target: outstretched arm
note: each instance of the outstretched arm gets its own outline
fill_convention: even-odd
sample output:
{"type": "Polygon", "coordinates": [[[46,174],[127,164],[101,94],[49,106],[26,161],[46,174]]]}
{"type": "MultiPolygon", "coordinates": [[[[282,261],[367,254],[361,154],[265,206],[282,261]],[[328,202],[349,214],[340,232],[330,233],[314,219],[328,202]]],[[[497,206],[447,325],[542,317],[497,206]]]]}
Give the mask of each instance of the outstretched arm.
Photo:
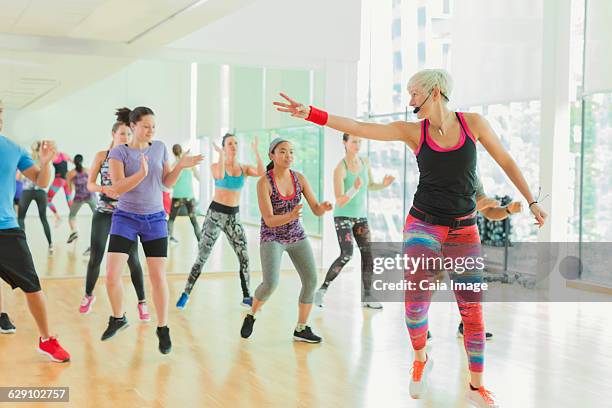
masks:
{"type": "Polygon", "coordinates": [[[395,179],[395,177],[391,175],[385,175],[382,181],[378,183],[374,181],[374,177],[373,176],[369,159],[365,158],[364,161],[367,167],[368,173],[369,184],[368,185],[368,190],[373,191],[381,190],[387,188],[395,179]]]}
{"type": "Polygon", "coordinates": [[[262,177],[265,173],[265,167],[259,153],[258,148],[258,139],[256,136],[251,146],[254,154],[256,158],[256,166],[250,165],[246,165],[246,175],[254,177],[262,177]]]}
{"type": "MultiPolygon", "coordinates": [[[[420,123],[398,121],[387,124],[380,124],[364,122],[336,115],[327,115],[327,119],[324,124],[329,127],[351,135],[357,136],[372,140],[385,141],[400,141],[408,144],[413,151],[417,149],[420,136],[420,123]]],[[[288,113],[293,117],[304,119],[312,119],[313,114],[318,115],[320,111],[313,107],[307,107],[291,98],[282,92],[280,96],[286,100],[286,102],[273,102],[278,111],[288,113]]]]}
{"type": "MultiPolygon", "coordinates": [[[[477,134],[478,138],[487,151],[503,170],[526,200],[529,203],[533,203],[535,200],[522,173],[514,160],[506,150],[486,119],[478,114],[465,114],[466,118],[469,118],[470,128],[477,134]]],[[[531,204],[530,209],[536,219],[536,223],[539,227],[543,226],[547,215],[537,204],[531,204]]]]}

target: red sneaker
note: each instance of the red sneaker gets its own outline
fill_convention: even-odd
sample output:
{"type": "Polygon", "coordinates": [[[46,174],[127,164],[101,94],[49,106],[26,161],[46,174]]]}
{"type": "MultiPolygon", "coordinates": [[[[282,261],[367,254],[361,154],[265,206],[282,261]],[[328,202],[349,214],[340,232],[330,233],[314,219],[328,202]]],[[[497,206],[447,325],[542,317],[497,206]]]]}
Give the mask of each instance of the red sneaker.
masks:
{"type": "Polygon", "coordinates": [[[39,338],[39,343],[38,352],[42,354],[47,355],[52,361],[57,362],[66,362],[70,361],[70,357],[69,353],[62,348],[59,343],[55,337],[51,337],[46,341],[42,341],[42,338],[39,338]]]}

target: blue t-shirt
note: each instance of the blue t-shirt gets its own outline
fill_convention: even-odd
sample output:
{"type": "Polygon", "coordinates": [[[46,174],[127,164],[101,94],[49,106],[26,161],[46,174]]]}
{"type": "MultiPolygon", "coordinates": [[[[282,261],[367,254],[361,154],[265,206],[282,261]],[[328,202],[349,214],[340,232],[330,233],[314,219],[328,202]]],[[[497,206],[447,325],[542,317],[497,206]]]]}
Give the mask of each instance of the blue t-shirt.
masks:
{"type": "Polygon", "coordinates": [[[20,146],[0,134],[0,230],[9,229],[18,227],[13,205],[16,187],[15,178],[15,171],[18,170],[22,172],[33,166],[34,162],[28,152],[20,146]]]}

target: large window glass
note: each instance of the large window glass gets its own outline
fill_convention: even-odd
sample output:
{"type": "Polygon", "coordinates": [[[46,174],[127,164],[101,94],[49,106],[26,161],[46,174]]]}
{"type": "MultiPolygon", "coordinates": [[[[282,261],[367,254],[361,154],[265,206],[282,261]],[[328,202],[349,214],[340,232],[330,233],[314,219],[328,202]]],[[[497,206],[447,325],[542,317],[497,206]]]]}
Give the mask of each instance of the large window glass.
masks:
{"type": "MultiPolygon", "coordinates": [[[[290,141],[294,146],[294,160],[293,169],[302,173],[308,181],[316,196],[320,199],[322,192],[322,171],[321,167],[322,135],[322,128],[314,126],[295,127],[249,131],[237,131],[236,134],[239,140],[240,157],[242,162],[254,163],[254,157],[251,146],[256,136],[258,140],[258,150],[266,166],[268,162],[267,149],[271,140],[277,137],[281,137],[290,141]]],[[[241,199],[241,216],[243,221],[259,224],[261,215],[259,211],[255,179],[249,179],[245,186],[241,199]]],[[[321,234],[321,227],[320,218],[315,216],[308,208],[303,211],[303,223],[307,234],[321,234]]]]}

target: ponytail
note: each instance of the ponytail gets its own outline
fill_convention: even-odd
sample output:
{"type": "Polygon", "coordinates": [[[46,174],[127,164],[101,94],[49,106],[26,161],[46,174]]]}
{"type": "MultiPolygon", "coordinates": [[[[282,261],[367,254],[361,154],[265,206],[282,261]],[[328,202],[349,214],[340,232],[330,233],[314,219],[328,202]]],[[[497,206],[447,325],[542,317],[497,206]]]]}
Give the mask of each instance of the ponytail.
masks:
{"type": "Polygon", "coordinates": [[[74,162],[76,170],[79,173],[81,173],[83,169],[83,156],[79,154],[76,154],[74,158],[74,162]]]}
{"type": "Polygon", "coordinates": [[[274,167],[274,162],[272,161],[270,161],[266,167],[266,170],[267,172],[273,169],[274,167]]]}

